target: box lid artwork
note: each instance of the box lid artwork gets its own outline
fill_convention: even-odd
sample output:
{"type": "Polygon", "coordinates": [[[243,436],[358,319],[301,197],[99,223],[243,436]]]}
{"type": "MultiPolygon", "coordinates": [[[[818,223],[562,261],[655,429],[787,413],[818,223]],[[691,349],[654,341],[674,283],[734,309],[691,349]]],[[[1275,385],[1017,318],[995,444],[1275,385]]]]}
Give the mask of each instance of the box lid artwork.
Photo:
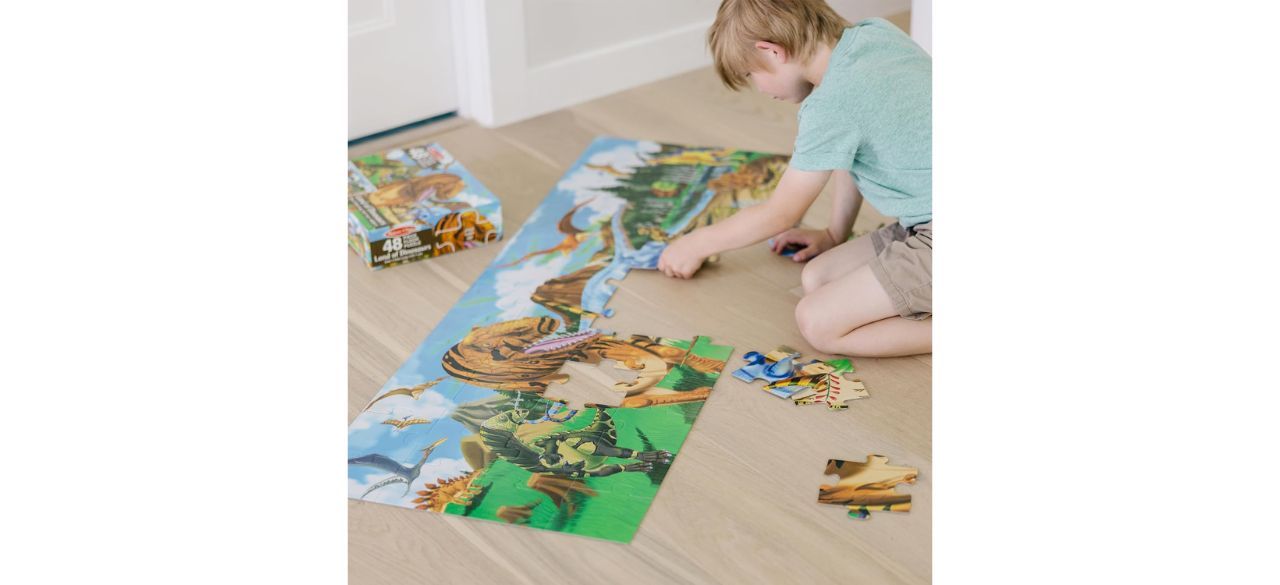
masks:
{"type": "Polygon", "coordinates": [[[444,149],[435,143],[424,143],[352,159],[348,166],[348,239],[352,248],[370,268],[377,269],[481,246],[503,237],[500,200],[444,149]]]}

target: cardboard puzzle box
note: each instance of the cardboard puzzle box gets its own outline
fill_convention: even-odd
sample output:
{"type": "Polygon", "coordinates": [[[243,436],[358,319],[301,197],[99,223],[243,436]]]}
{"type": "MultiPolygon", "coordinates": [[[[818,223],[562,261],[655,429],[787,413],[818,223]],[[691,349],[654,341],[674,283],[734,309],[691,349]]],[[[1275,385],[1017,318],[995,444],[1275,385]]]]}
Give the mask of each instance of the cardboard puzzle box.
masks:
{"type": "Polygon", "coordinates": [[[364,156],[348,162],[348,240],[353,250],[373,270],[480,246],[502,238],[501,201],[438,144],[425,143],[364,156]]]}

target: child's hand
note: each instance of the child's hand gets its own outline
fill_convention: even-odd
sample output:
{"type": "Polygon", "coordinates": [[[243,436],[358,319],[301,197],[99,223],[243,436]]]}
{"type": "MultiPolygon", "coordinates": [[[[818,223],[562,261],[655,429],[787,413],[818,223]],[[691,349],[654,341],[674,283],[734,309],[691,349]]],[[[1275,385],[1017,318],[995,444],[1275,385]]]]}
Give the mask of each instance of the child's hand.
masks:
{"type": "Polygon", "coordinates": [[[690,238],[686,237],[675,240],[668,245],[659,258],[658,269],[669,277],[685,279],[692,277],[700,268],[705,260],[705,256],[700,255],[690,238]]]}
{"type": "Polygon", "coordinates": [[[791,257],[793,261],[801,262],[806,261],[836,246],[836,244],[827,230],[818,230],[794,228],[784,232],[773,239],[772,251],[777,254],[781,254],[783,250],[789,246],[793,246],[801,248],[791,257]]]}

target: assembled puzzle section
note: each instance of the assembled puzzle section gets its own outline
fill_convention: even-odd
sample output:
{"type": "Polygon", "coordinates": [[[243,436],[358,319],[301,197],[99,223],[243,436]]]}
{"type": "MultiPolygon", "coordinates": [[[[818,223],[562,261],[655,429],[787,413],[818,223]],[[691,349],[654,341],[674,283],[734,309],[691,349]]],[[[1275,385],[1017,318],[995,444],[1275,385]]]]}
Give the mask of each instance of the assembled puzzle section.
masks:
{"type": "Polygon", "coordinates": [[[918,469],[914,468],[888,465],[888,457],[873,454],[868,456],[866,462],[853,462],[835,459],[828,460],[824,473],[841,477],[834,485],[820,485],[818,503],[847,506],[851,518],[866,519],[871,511],[909,512],[911,505],[911,495],[897,492],[894,487],[903,483],[914,484],[918,477],[918,469]]]}
{"type": "Polygon", "coordinates": [[[703,336],[687,340],[642,335],[618,336],[592,328],[628,271],[650,268],[669,240],[767,199],[786,167],[786,156],[718,148],[688,147],[605,137],[595,140],[476,281],[350,425],[348,437],[348,494],[353,499],[625,542],[632,538],[733,351],[703,336]],[[593,379],[609,401],[585,400],[565,390],[593,379]],[[592,369],[625,367],[625,380],[592,369]]]}
{"type": "Polygon", "coordinates": [[[372,270],[473,248],[501,239],[503,231],[500,201],[445,150],[437,144],[426,143],[369,155],[348,161],[348,240],[353,250],[372,270]]]}

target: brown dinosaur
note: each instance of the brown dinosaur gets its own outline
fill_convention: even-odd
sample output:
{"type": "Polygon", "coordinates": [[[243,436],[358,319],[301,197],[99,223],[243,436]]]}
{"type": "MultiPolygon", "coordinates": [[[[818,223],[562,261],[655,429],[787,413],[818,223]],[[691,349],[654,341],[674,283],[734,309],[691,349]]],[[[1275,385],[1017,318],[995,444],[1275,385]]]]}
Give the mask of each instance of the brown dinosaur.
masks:
{"type": "Polygon", "coordinates": [[[446,373],[468,384],[510,392],[523,392],[541,395],[550,384],[568,381],[568,375],[560,372],[567,361],[598,365],[604,359],[615,360],[627,368],[642,373],[641,383],[621,383],[617,388],[628,393],[622,406],[629,407],[704,400],[710,388],[682,390],[664,389],[655,386],[675,365],[682,364],[696,372],[717,374],[723,366],[722,362],[689,356],[687,350],[662,343],[660,339],[639,336],[623,339],[591,330],[568,334],[560,333],[561,321],[550,317],[528,317],[474,328],[442,356],[442,366],[446,373]]]}

